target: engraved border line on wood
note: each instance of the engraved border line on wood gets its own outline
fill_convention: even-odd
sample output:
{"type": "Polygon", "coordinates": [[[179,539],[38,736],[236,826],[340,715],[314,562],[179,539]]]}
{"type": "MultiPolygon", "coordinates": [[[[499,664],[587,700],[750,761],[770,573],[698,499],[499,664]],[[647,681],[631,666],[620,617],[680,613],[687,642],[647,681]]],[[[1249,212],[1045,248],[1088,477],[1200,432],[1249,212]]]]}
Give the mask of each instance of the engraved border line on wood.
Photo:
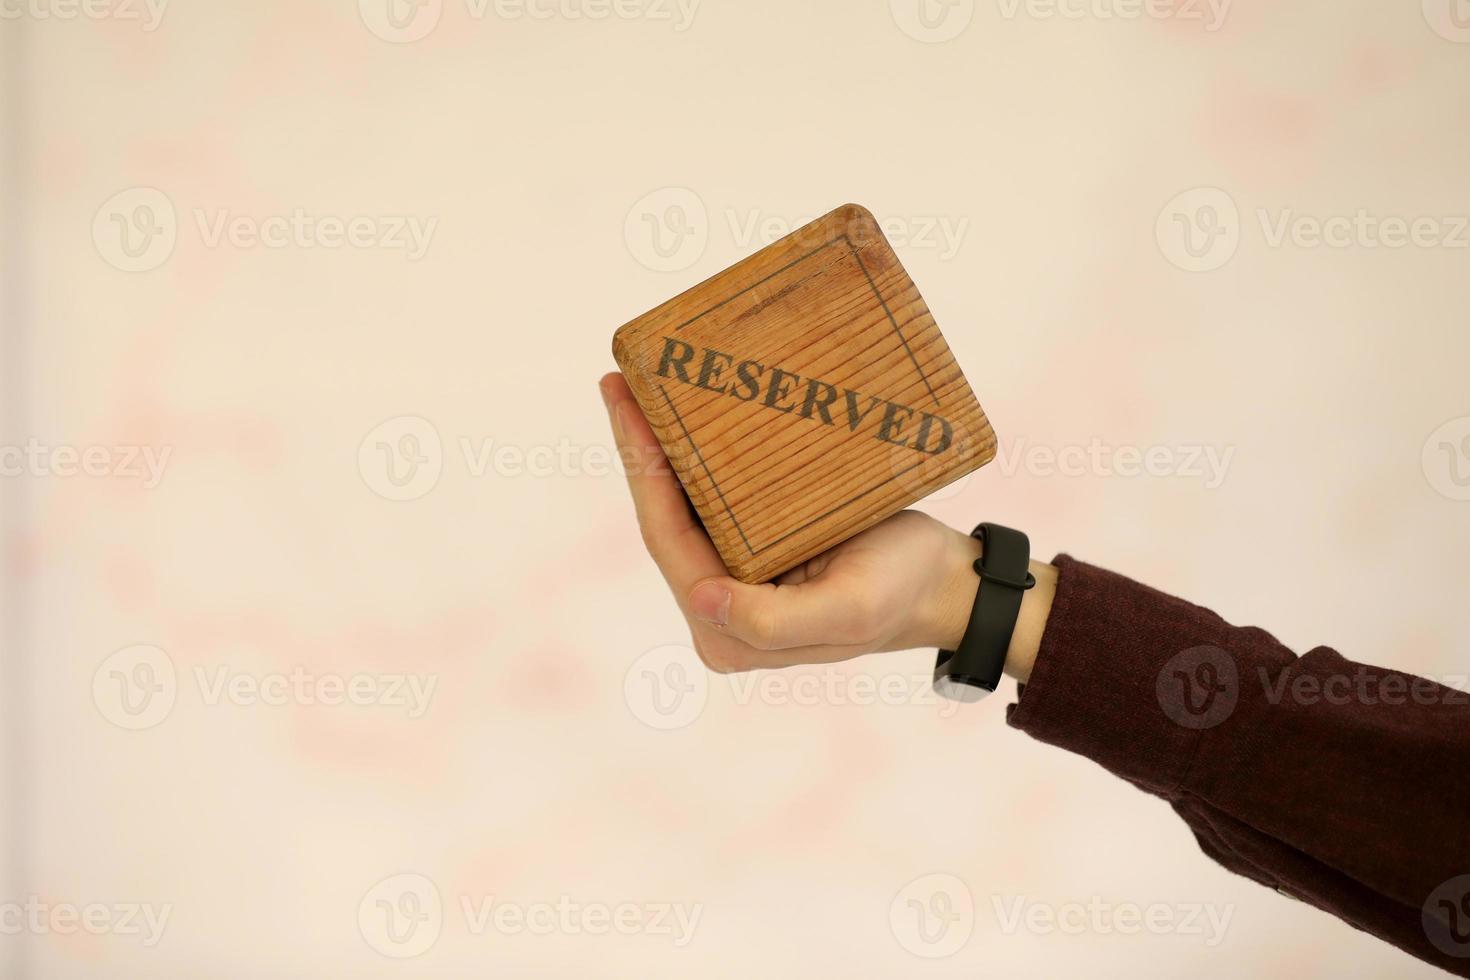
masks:
{"type": "Polygon", "coordinates": [[[758,553],[752,546],[750,542],[703,457],[689,430],[663,385],[659,383],[658,388],[663,396],[711,483],[722,504],[749,551],[754,555],[758,553]]]}
{"type": "MultiPolygon", "coordinates": [[[[701,451],[663,384],[657,383],[658,390],[667,404],[743,543],[753,557],[816,525],[924,464],[920,461],[895,473],[802,525],[757,548],[753,546],[705,460],[701,451]]],[[[919,363],[859,251],[853,244],[848,234],[844,233],[788,263],[757,282],[729,296],[674,328],[677,332],[841,241],[846,243],[921,380],[938,408],[943,404],[919,363]]]]}

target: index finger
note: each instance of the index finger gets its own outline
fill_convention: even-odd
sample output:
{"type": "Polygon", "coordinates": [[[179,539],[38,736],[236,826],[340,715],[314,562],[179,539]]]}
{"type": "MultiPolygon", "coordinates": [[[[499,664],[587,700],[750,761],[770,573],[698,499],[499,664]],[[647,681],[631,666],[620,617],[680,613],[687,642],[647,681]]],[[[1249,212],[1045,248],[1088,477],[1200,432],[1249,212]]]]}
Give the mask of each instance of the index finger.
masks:
{"type": "Polygon", "coordinates": [[[681,604],[694,584],[701,579],[729,574],[703,527],[690,508],[680,482],[670,466],[657,439],[621,374],[611,373],[599,383],[611,420],[615,438],[627,466],[627,477],[644,542],[681,604]]]}

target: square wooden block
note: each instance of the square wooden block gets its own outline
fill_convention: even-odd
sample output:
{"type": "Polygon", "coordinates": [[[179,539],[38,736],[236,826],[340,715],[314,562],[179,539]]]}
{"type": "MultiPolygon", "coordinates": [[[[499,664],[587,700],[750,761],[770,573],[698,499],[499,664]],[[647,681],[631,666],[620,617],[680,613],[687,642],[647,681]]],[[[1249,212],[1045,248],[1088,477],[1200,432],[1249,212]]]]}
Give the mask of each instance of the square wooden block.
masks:
{"type": "Polygon", "coordinates": [[[613,342],[614,356],[731,574],[746,583],[770,580],[990,461],[996,453],[996,436],[917,289],[867,209],[847,204],[618,329],[613,342]]]}

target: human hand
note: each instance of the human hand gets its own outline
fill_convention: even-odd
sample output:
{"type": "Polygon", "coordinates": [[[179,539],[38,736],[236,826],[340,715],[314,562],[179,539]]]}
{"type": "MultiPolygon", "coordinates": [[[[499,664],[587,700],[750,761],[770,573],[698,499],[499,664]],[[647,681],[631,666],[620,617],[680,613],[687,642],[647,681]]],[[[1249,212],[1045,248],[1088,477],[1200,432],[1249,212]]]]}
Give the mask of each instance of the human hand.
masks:
{"type": "MultiPolygon", "coordinates": [[[[688,623],[696,651],[707,666],[721,673],[847,660],[867,653],[926,647],[954,648],[963,635],[980,581],[971,566],[980,553],[980,542],[919,512],[903,511],[763,585],[744,584],[729,575],[621,374],[605,375],[600,386],[620,452],[628,462],[628,479],[645,545],[666,579],[688,623]]],[[[1030,657],[1008,667],[1012,673],[1029,672],[1030,657]]]]}

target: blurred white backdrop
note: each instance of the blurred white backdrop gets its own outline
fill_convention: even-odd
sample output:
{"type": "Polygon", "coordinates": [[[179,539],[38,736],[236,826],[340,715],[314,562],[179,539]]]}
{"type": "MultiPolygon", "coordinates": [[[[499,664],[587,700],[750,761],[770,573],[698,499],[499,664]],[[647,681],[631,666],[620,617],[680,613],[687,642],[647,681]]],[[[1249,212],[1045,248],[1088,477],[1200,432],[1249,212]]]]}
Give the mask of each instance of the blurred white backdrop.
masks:
{"type": "Polygon", "coordinates": [[[861,0],[344,0],[223,5],[184,0],[4,0],[4,371],[4,843],[5,977],[990,976],[1415,977],[1437,972],[1330,918],[1215,868],[1163,803],[1003,727],[1004,696],[958,712],[927,693],[932,650],[777,676],[710,677],[697,670],[676,610],[642,551],[596,389],[615,327],[828,209],[855,200],[880,216],[998,431],[1002,457],[922,507],[961,528],[988,518],[1027,528],[1040,555],[1065,550],[1272,630],[1286,642],[1445,678],[1468,674],[1463,596],[1470,585],[1470,401],[1463,283],[1470,254],[1470,14],[1459,0],[1377,5],[1251,0],[861,0]],[[1128,931],[1112,918],[1124,909],[1163,909],[1169,928],[1128,931]],[[1385,602],[1358,602],[1368,576],[1385,602]]]}

